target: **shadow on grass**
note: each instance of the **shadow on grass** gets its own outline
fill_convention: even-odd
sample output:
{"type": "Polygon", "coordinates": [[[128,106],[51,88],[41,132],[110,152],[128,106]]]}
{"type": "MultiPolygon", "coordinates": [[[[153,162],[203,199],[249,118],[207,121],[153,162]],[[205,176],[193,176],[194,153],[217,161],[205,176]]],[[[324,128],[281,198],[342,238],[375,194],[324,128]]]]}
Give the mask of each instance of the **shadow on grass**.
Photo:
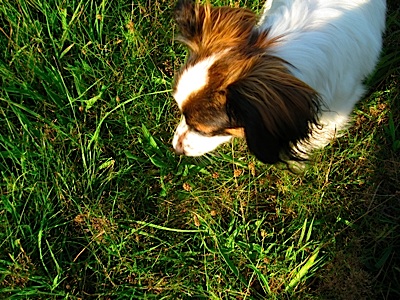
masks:
{"type": "MultiPolygon", "coordinates": [[[[350,226],[341,234],[337,236],[336,253],[333,254],[333,260],[319,272],[319,279],[314,282],[317,294],[321,295],[325,299],[400,299],[400,293],[400,141],[400,101],[400,61],[399,57],[400,49],[400,24],[399,20],[400,12],[396,1],[389,1],[388,25],[384,43],[384,52],[376,73],[371,79],[371,90],[382,91],[373,93],[368,100],[361,103],[357,112],[355,125],[351,129],[349,137],[357,136],[366,143],[368,152],[360,154],[358,161],[352,162],[357,165],[352,167],[344,165],[341,171],[345,172],[347,168],[356,169],[352,176],[362,180],[359,187],[354,190],[350,188],[341,191],[344,198],[351,199],[348,209],[349,217],[353,220],[350,226]],[[367,136],[371,134],[372,140],[367,136]]],[[[340,144],[341,149],[346,148],[346,137],[342,137],[336,144],[340,144]]]]}

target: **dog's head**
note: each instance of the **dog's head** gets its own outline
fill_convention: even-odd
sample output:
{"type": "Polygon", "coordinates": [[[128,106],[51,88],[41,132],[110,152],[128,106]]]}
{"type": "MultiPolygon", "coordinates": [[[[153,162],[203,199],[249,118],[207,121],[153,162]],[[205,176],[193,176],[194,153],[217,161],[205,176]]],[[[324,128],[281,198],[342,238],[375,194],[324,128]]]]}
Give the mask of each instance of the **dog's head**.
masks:
{"type": "Polygon", "coordinates": [[[268,39],[268,32],[262,31],[256,26],[257,18],[255,14],[247,9],[226,7],[214,8],[207,4],[201,5],[189,0],[178,1],[175,11],[175,18],[181,34],[178,39],[189,47],[189,55],[185,64],[176,75],[173,90],[173,95],[183,116],[174,136],[173,145],[177,153],[193,156],[198,156],[213,150],[219,145],[230,140],[232,136],[245,137],[250,150],[264,163],[273,163],[288,159],[299,159],[295,148],[297,143],[308,138],[313,124],[317,124],[318,104],[318,96],[314,90],[289,73],[286,62],[271,53],[272,46],[280,41],[268,39]]]}

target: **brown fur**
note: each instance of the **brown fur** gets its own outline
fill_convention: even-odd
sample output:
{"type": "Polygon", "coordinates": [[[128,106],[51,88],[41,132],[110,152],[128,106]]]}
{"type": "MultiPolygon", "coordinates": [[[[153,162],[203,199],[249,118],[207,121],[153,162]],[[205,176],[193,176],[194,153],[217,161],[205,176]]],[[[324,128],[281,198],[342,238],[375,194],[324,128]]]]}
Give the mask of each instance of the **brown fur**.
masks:
{"type": "Polygon", "coordinates": [[[302,153],[298,150],[297,145],[308,141],[313,125],[318,125],[319,97],[314,90],[288,72],[283,61],[273,56],[265,55],[256,61],[250,71],[228,87],[227,105],[228,111],[232,113],[238,125],[242,125],[245,131],[247,143],[251,151],[263,162],[270,163],[288,159],[302,160],[302,153]]]}
{"type": "Polygon", "coordinates": [[[241,44],[243,40],[249,36],[257,21],[257,17],[252,11],[241,8],[220,7],[214,8],[209,4],[201,5],[192,1],[180,1],[175,15],[177,24],[181,30],[181,34],[177,39],[187,45],[194,55],[201,57],[209,56],[211,54],[220,52],[228,48],[235,47],[241,44]]]}

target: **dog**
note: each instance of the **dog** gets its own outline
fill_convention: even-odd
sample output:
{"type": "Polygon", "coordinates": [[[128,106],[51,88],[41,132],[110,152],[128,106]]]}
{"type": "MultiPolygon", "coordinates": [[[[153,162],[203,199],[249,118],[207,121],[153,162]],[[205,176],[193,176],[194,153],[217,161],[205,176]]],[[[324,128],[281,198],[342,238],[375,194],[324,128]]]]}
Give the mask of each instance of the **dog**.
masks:
{"type": "Polygon", "coordinates": [[[188,57],[181,69],[175,75],[173,86],[173,96],[182,114],[182,118],[175,132],[172,143],[176,153],[191,156],[200,156],[235,137],[245,138],[249,149],[261,162],[269,164],[280,162],[305,160],[313,149],[325,146],[349,123],[349,116],[357,102],[364,94],[363,80],[372,73],[378,61],[382,45],[382,37],[385,25],[386,0],[267,0],[260,17],[250,10],[243,8],[217,7],[188,0],[182,0],[177,3],[174,14],[180,34],[176,39],[188,47],[188,57]]]}

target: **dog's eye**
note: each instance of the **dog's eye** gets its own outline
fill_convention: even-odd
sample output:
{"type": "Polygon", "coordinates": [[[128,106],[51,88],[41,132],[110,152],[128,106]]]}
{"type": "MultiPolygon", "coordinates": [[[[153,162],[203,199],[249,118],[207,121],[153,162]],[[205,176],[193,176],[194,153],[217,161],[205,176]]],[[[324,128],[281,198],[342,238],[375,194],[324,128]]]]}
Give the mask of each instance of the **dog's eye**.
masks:
{"type": "Polygon", "coordinates": [[[194,127],[190,127],[190,129],[200,135],[207,137],[220,136],[225,135],[225,136],[230,134],[227,134],[226,129],[216,129],[212,130],[211,128],[207,128],[207,129],[211,129],[206,131],[202,127],[202,129],[194,127]]]}
{"type": "Polygon", "coordinates": [[[195,127],[190,126],[190,129],[200,135],[210,137],[215,135],[213,131],[205,131],[195,127]]]}

